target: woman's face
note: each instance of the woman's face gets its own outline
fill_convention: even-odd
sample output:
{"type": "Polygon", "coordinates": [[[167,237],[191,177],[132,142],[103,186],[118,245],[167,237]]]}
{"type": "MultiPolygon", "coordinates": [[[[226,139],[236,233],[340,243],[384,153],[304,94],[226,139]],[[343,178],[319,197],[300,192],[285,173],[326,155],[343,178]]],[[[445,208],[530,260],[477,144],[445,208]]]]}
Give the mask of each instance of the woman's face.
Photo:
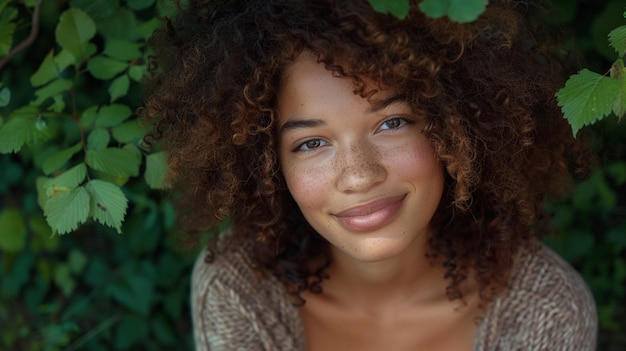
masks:
{"type": "Polygon", "coordinates": [[[429,224],[442,196],[443,186],[443,169],[426,137],[421,131],[425,123],[422,117],[413,113],[406,101],[394,91],[382,90],[368,100],[354,93],[351,80],[337,77],[306,55],[302,55],[287,69],[279,95],[278,118],[279,157],[283,174],[290,192],[306,219],[316,231],[331,243],[336,251],[360,261],[373,262],[388,259],[406,252],[418,242],[420,246],[429,237],[431,230],[429,224]]]}

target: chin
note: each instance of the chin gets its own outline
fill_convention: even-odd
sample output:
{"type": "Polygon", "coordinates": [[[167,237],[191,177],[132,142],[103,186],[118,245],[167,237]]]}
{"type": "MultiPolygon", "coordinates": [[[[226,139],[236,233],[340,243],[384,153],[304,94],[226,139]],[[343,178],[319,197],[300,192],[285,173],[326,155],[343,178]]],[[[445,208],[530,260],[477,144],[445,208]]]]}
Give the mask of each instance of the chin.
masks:
{"type": "Polygon", "coordinates": [[[387,238],[373,238],[347,249],[338,249],[343,255],[347,255],[357,261],[365,263],[377,263],[392,259],[405,255],[411,246],[410,243],[400,243],[395,240],[391,240],[387,238]]]}

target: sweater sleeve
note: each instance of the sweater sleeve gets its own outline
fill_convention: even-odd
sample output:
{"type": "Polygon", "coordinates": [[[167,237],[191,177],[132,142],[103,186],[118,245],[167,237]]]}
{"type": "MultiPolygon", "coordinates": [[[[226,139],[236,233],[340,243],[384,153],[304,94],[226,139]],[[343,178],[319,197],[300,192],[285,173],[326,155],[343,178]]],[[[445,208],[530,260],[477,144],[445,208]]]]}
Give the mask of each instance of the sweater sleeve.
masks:
{"type": "Polygon", "coordinates": [[[205,264],[202,253],[196,261],[192,275],[191,300],[194,337],[197,351],[248,350],[263,350],[259,338],[255,335],[252,311],[246,305],[241,296],[236,290],[242,291],[241,286],[245,281],[232,284],[237,280],[235,268],[224,261],[214,264],[205,264]]]}
{"type": "Polygon", "coordinates": [[[548,248],[543,247],[535,253],[524,253],[530,255],[520,259],[520,263],[515,269],[512,283],[506,296],[493,301],[485,318],[485,326],[479,331],[477,350],[591,351],[596,350],[597,328],[597,316],[593,298],[585,283],[575,270],[548,248]]]}
{"type": "Polygon", "coordinates": [[[261,276],[252,268],[252,264],[244,250],[234,250],[218,257],[212,264],[204,263],[204,254],[199,255],[192,272],[191,295],[192,318],[196,351],[244,350],[248,351],[263,350],[302,350],[304,346],[303,328],[299,319],[299,314],[291,302],[287,299],[284,289],[278,281],[268,276],[261,276]]]}

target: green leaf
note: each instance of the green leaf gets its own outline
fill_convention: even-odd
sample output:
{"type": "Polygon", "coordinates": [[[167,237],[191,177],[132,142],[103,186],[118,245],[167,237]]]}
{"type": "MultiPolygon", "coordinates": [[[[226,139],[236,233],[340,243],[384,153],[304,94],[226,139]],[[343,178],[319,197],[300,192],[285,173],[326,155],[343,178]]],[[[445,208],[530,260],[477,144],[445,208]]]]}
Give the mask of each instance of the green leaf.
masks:
{"type": "MultiPolygon", "coordinates": [[[[0,90],[0,107],[4,107],[8,105],[10,103],[11,97],[11,92],[8,87],[5,87],[0,90]]],[[[0,127],[2,124],[3,123],[0,123],[0,127]]]]}
{"type": "Polygon", "coordinates": [[[620,86],[618,81],[609,77],[605,77],[585,69],[567,79],[566,86],[557,92],[558,104],[562,109],[564,116],[570,124],[574,135],[584,126],[591,124],[603,118],[611,112],[615,101],[618,97],[620,86]]]}
{"type": "Polygon", "coordinates": [[[112,297],[122,305],[145,316],[149,315],[151,305],[154,299],[156,275],[154,264],[145,262],[139,263],[130,261],[126,263],[120,270],[119,279],[107,285],[104,293],[112,297]]]}
{"type": "Polygon", "coordinates": [[[48,177],[47,177],[40,176],[36,178],[35,182],[37,194],[37,203],[42,210],[44,210],[43,209],[47,200],[46,189],[45,185],[49,179],[48,177]]]}
{"type": "Polygon", "coordinates": [[[71,7],[78,8],[84,11],[88,14],[95,19],[105,18],[113,16],[120,5],[118,0],[70,0],[69,2],[71,7]]]}
{"type": "Polygon", "coordinates": [[[33,87],[38,87],[44,85],[54,79],[59,77],[59,72],[57,69],[54,58],[54,50],[51,50],[48,54],[44,59],[36,72],[30,77],[30,82],[33,87]]]}
{"type": "Polygon", "coordinates": [[[48,175],[60,169],[66,162],[70,160],[72,156],[79,152],[82,148],[82,143],[78,143],[73,146],[64,150],[55,153],[46,158],[43,164],[43,170],[44,174],[48,175]]]}
{"type": "Polygon", "coordinates": [[[18,152],[24,144],[33,144],[47,139],[50,137],[48,128],[44,120],[39,118],[39,113],[37,109],[31,106],[27,106],[17,110],[12,113],[12,118],[0,128],[0,153],[11,153],[18,152]]]}
{"type": "Polygon", "coordinates": [[[98,110],[99,106],[90,106],[90,107],[84,110],[79,120],[81,127],[86,128],[90,128],[94,126],[96,119],[98,115],[98,110]]]}
{"type": "Polygon", "coordinates": [[[68,79],[57,79],[49,84],[35,91],[37,98],[33,103],[35,106],[39,106],[47,99],[54,96],[67,91],[71,89],[73,85],[72,81],[68,79]]]}
{"type": "Polygon", "coordinates": [[[96,151],[104,149],[108,146],[111,138],[109,132],[102,128],[94,128],[89,134],[87,138],[87,146],[88,150],[96,151]]]}
{"type": "Polygon", "coordinates": [[[58,70],[58,72],[62,72],[68,67],[76,63],[76,59],[73,55],[72,53],[67,50],[61,50],[58,55],[57,54],[54,58],[54,62],[58,70]]]}
{"type": "Polygon", "coordinates": [[[25,247],[26,229],[20,210],[15,208],[6,208],[0,212],[0,250],[7,252],[20,252],[25,247]]]}
{"type": "Polygon", "coordinates": [[[121,226],[125,216],[128,203],[127,198],[119,187],[111,183],[99,180],[92,180],[87,185],[87,190],[91,196],[90,208],[89,212],[91,217],[99,223],[115,228],[121,235],[121,226]]]}
{"type": "Polygon", "coordinates": [[[9,22],[4,23],[0,23],[0,56],[6,56],[10,51],[12,46],[13,40],[13,35],[16,27],[15,23],[9,22]]]}
{"type": "Polygon", "coordinates": [[[10,0],[3,0],[0,4],[0,22],[13,22],[16,20],[19,13],[17,8],[10,6],[6,6],[10,4],[10,0]]]}
{"type": "Polygon", "coordinates": [[[626,112],[626,71],[623,60],[619,59],[612,65],[611,71],[611,77],[617,80],[619,84],[619,90],[618,95],[614,102],[612,109],[613,113],[617,116],[620,121],[626,112]]]}
{"type": "Polygon", "coordinates": [[[164,178],[167,167],[167,154],[164,152],[158,152],[146,156],[146,168],[144,176],[146,183],[153,189],[165,189],[164,178]]]}
{"type": "Polygon", "coordinates": [[[82,114],[80,118],[81,127],[90,128],[94,126],[106,128],[114,127],[118,126],[132,115],[132,110],[128,106],[120,104],[112,104],[99,107],[100,106],[92,106],[86,109],[82,114]]]}
{"type": "Polygon", "coordinates": [[[137,146],[131,143],[127,144],[122,147],[123,150],[128,152],[132,154],[136,159],[136,161],[140,163],[143,155],[141,151],[137,146]]]}
{"type": "Polygon", "coordinates": [[[47,111],[51,111],[56,113],[59,114],[65,110],[65,105],[66,107],[65,101],[63,97],[64,96],[60,94],[52,97],[53,103],[46,108],[47,111]]]}
{"type": "Polygon", "coordinates": [[[94,77],[102,80],[106,80],[110,79],[114,77],[128,68],[128,63],[104,56],[97,56],[90,59],[87,65],[88,70],[94,77]]]}
{"type": "Polygon", "coordinates": [[[130,78],[137,82],[141,82],[146,74],[147,72],[147,67],[144,65],[131,65],[128,72],[130,78]]]}
{"type": "Polygon", "coordinates": [[[68,259],[68,264],[71,272],[77,275],[81,274],[85,267],[87,263],[87,258],[85,254],[81,251],[75,248],[70,251],[68,259]]]}
{"type": "Polygon", "coordinates": [[[79,225],[84,223],[88,218],[89,214],[90,198],[88,193],[84,187],[78,187],[69,193],[59,192],[46,201],[44,209],[44,214],[48,223],[54,232],[59,234],[63,234],[71,232],[77,229],[79,225]]]}
{"type": "Polygon", "coordinates": [[[624,56],[626,52],[626,26],[621,26],[614,29],[610,32],[608,36],[610,45],[618,52],[620,58],[624,56]]]}
{"type": "Polygon", "coordinates": [[[88,150],[86,156],[86,163],[93,169],[118,177],[122,177],[137,176],[139,172],[139,167],[141,159],[136,157],[133,153],[121,149],[113,148],[108,148],[101,150],[94,151],[92,150],[88,150]]]}
{"type": "Polygon", "coordinates": [[[115,14],[106,18],[97,18],[98,29],[104,38],[109,39],[118,39],[122,40],[133,41],[137,39],[137,34],[134,32],[137,27],[137,20],[133,11],[123,7],[119,7],[116,11],[115,14]]]}
{"type": "Polygon", "coordinates": [[[142,44],[132,42],[124,40],[116,39],[109,39],[106,43],[104,53],[110,57],[122,61],[130,61],[138,59],[142,56],[142,44]]]}
{"type": "Polygon", "coordinates": [[[158,17],[155,17],[150,20],[143,23],[137,27],[137,33],[139,37],[145,40],[148,40],[152,35],[155,30],[161,26],[161,22],[158,17]]]}
{"type": "Polygon", "coordinates": [[[93,50],[89,48],[88,43],[96,33],[96,25],[92,18],[86,13],[79,9],[75,8],[70,8],[61,14],[55,33],[57,43],[64,49],[70,52],[75,58],[77,63],[81,61],[93,50]]]}
{"type": "Polygon", "coordinates": [[[125,316],[115,328],[115,339],[113,348],[116,350],[126,350],[135,348],[136,349],[138,345],[149,336],[148,324],[144,318],[130,314],[125,316]]]}
{"type": "Polygon", "coordinates": [[[127,119],[132,115],[132,111],[127,105],[117,104],[112,104],[107,106],[103,106],[99,109],[95,125],[99,127],[105,127],[103,128],[113,127],[117,126],[127,119]]]}
{"type": "Polygon", "coordinates": [[[108,90],[111,97],[111,103],[121,97],[125,96],[128,92],[130,85],[130,80],[128,76],[124,74],[113,80],[108,90]]]}
{"type": "Polygon", "coordinates": [[[112,133],[114,139],[121,143],[128,143],[137,141],[143,138],[147,133],[149,128],[142,126],[138,120],[134,119],[135,120],[127,121],[120,125],[113,128],[112,133]]]}
{"type": "Polygon", "coordinates": [[[47,197],[53,197],[60,193],[69,193],[81,184],[85,179],[88,172],[84,163],[80,163],[54,178],[48,179],[43,185],[47,197]]]}
{"type": "Polygon", "coordinates": [[[67,264],[62,263],[55,266],[54,271],[54,281],[56,286],[59,287],[65,296],[70,296],[74,290],[76,286],[75,279],[71,275],[69,267],[67,264]]]}
{"type": "Polygon", "coordinates": [[[425,0],[419,4],[419,8],[429,17],[436,18],[447,16],[452,20],[461,23],[467,23],[476,20],[485,10],[488,0],[425,0]]]}
{"type": "Polygon", "coordinates": [[[370,4],[375,11],[382,13],[390,13],[401,19],[405,18],[409,12],[409,0],[370,0],[370,4]]]}
{"type": "Polygon", "coordinates": [[[50,227],[45,220],[42,214],[38,213],[29,217],[29,226],[33,233],[33,239],[36,240],[38,248],[41,250],[49,251],[53,251],[57,249],[59,245],[60,241],[58,236],[54,236],[50,227]]]}

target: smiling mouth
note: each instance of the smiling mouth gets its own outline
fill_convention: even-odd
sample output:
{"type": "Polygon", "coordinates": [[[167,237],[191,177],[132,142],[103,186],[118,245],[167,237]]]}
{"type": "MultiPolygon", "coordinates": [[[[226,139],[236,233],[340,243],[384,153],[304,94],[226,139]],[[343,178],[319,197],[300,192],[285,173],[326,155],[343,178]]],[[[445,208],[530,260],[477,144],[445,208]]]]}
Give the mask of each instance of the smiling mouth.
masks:
{"type": "Polygon", "coordinates": [[[392,220],[399,211],[407,194],[399,196],[380,199],[363,205],[356,206],[333,215],[341,225],[349,230],[358,231],[369,231],[377,229],[383,226],[392,220]]]}

